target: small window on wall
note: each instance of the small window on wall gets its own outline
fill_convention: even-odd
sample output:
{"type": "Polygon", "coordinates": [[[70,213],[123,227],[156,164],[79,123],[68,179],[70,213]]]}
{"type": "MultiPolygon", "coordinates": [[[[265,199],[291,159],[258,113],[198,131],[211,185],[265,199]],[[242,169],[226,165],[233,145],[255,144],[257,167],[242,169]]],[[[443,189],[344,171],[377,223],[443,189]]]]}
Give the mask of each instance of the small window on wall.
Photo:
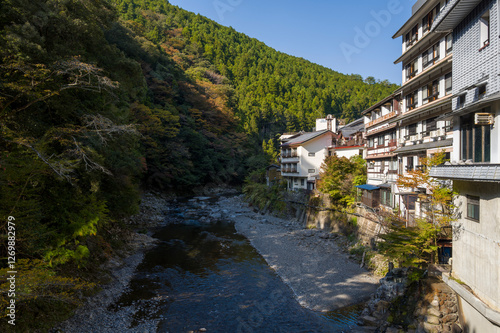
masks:
{"type": "Polygon", "coordinates": [[[446,95],[447,95],[451,94],[452,90],[452,73],[449,73],[445,75],[445,89],[446,95]]]}
{"type": "Polygon", "coordinates": [[[486,94],[486,84],[484,84],[482,85],[477,88],[478,90],[478,99],[482,99],[486,94]]]}
{"type": "Polygon", "coordinates": [[[311,157],[315,157],[315,153],[313,151],[312,153],[308,153],[308,156],[311,157]]]}
{"type": "Polygon", "coordinates": [[[457,108],[460,108],[464,106],[465,104],[466,98],[466,94],[462,94],[458,96],[457,101],[457,108]]]}
{"type": "Polygon", "coordinates": [[[308,169],[308,173],[315,173],[315,169],[308,169]]]}
{"type": "Polygon", "coordinates": [[[303,179],[300,180],[300,185],[303,186],[305,185],[305,180],[303,179]]]}
{"type": "Polygon", "coordinates": [[[479,221],[480,207],[480,201],[479,197],[467,195],[467,218],[478,222],[479,221]]]}
{"type": "Polygon", "coordinates": [[[490,33],[490,12],[486,11],[480,19],[480,48],[486,47],[489,43],[490,33]]]}
{"type": "Polygon", "coordinates": [[[446,36],[446,53],[447,55],[451,53],[453,49],[453,39],[452,34],[450,34],[446,36]]]}

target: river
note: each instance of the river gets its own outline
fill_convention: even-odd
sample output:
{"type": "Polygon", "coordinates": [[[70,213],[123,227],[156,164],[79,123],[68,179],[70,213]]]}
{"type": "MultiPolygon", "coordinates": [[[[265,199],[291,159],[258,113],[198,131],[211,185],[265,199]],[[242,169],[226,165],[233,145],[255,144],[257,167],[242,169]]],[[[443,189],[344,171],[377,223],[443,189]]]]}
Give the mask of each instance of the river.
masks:
{"type": "Polygon", "coordinates": [[[300,307],[291,290],[270,267],[245,237],[237,233],[232,223],[223,220],[216,223],[203,223],[199,221],[202,216],[191,213],[187,218],[185,211],[196,212],[196,206],[192,206],[191,201],[184,201],[171,208],[169,215],[170,223],[158,230],[153,236],[161,241],[158,245],[147,252],[142,263],[138,267],[129,289],[113,306],[117,308],[133,305],[142,310],[136,312],[132,326],[136,325],[145,319],[159,319],[158,332],[254,332],[350,332],[355,327],[361,308],[353,307],[328,313],[319,313],[300,307]],[[154,299],[154,307],[147,306],[154,299]]]}

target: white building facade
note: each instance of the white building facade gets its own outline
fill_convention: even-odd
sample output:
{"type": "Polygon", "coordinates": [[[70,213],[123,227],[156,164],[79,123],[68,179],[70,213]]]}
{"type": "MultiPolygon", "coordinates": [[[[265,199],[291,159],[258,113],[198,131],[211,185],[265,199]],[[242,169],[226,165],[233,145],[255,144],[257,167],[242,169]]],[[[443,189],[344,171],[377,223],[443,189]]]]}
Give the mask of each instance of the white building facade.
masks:
{"type": "Polygon", "coordinates": [[[314,132],[300,133],[293,135],[281,135],[281,172],[283,179],[287,181],[288,185],[288,189],[295,190],[303,189],[304,190],[311,190],[315,189],[316,180],[319,179],[320,169],[325,159],[328,155],[328,147],[332,145],[333,131],[326,129],[314,132]]]}

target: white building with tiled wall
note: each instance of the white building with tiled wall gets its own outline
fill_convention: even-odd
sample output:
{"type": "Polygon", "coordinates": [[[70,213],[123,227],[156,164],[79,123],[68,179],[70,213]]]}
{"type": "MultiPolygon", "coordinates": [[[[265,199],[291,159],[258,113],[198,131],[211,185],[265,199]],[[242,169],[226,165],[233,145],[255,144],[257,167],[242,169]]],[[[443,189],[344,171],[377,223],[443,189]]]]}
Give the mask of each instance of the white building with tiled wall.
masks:
{"type": "Polygon", "coordinates": [[[433,177],[453,180],[454,189],[457,193],[458,219],[454,224],[452,272],[451,277],[445,276],[445,280],[459,294],[461,309],[468,332],[500,332],[500,75],[500,54],[499,7],[498,0],[451,0],[434,23],[433,30],[440,32],[453,31],[453,91],[452,110],[447,116],[453,123],[453,151],[450,164],[432,168],[431,173],[433,177]]]}

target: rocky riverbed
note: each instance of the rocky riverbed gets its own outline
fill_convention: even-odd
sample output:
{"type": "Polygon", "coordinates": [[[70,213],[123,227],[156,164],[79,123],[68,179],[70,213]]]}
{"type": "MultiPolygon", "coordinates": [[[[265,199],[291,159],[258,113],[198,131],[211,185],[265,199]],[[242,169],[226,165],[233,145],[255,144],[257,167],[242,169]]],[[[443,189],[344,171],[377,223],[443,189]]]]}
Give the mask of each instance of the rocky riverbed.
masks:
{"type": "MultiPolygon", "coordinates": [[[[305,229],[295,220],[288,220],[269,215],[263,215],[255,211],[244,202],[242,196],[221,197],[216,202],[209,197],[199,197],[191,199],[194,208],[174,211],[171,201],[149,194],[143,197],[140,214],[127,221],[142,231],[161,227],[173,223],[180,223],[173,216],[181,216],[188,224],[194,218],[199,223],[212,224],[222,220],[234,222],[236,230],[250,240],[252,245],[290,288],[296,299],[303,307],[317,311],[328,311],[366,301],[377,288],[378,280],[351,260],[337,245],[333,234],[314,229],[305,229]]],[[[155,245],[155,240],[146,234],[137,234],[131,239],[132,253],[128,256],[111,260],[108,266],[111,270],[114,280],[76,312],[75,316],[53,331],[68,332],[153,332],[158,331],[162,321],[169,320],[161,315],[161,307],[165,305],[165,296],[157,295],[141,301],[128,303],[118,302],[119,298],[131,290],[130,280],[139,273],[135,270],[143,259],[145,251],[155,245]]]]}
{"type": "Polygon", "coordinates": [[[246,236],[257,250],[290,288],[294,291],[297,299],[302,306],[317,311],[329,311],[366,301],[375,291],[378,285],[378,279],[349,259],[348,255],[342,251],[335,241],[336,236],[323,230],[313,229],[304,229],[297,220],[289,220],[266,214],[262,215],[255,211],[245,203],[240,195],[219,200],[217,204],[221,212],[227,215],[235,224],[237,231],[246,236]]]}

